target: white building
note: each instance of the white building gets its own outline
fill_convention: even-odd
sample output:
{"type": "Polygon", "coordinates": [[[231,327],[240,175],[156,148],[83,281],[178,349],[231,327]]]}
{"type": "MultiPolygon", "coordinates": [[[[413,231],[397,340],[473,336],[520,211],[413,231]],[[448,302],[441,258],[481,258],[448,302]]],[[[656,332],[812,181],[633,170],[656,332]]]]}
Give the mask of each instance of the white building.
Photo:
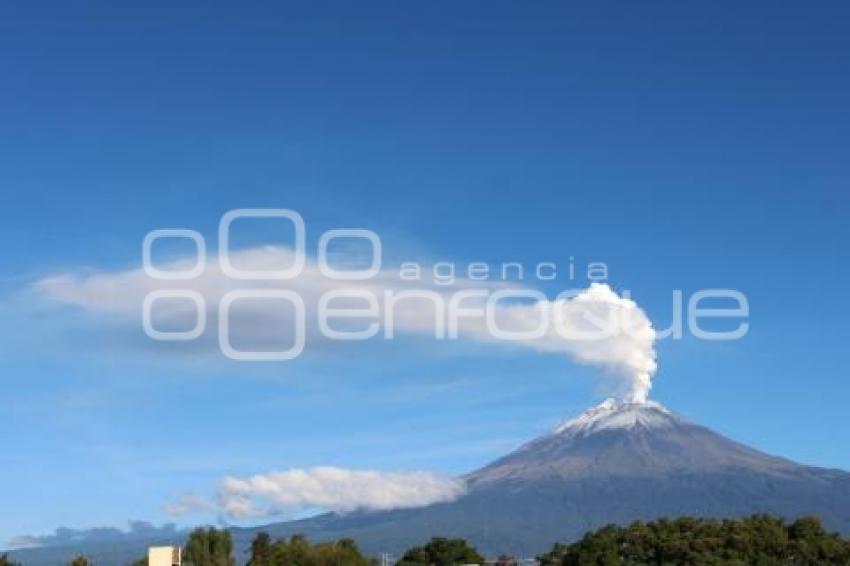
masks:
{"type": "Polygon", "coordinates": [[[163,546],[159,547],[149,547],[148,552],[148,566],[181,566],[182,561],[181,548],[174,546],[163,546]]]}

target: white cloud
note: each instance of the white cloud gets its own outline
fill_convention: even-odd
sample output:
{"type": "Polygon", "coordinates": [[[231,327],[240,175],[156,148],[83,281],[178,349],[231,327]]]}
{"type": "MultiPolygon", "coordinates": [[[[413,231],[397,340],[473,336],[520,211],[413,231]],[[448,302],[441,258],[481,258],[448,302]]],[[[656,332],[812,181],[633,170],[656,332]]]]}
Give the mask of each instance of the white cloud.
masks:
{"type": "Polygon", "coordinates": [[[385,472],[366,470],[353,470],[334,467],[317,467],[309,469],[294,469],[257,475],[246,478],[228,477],[223,480],[219,496],[219,503],[223,512],[232,517],[237,518],[266,516],[305,509],[319,508],[343,513],[358,510],[383,510],[420,507],[436,503],[453,501],[464,493],[464,485],[462,480],[430,472],[417,471],[409,472],[385,472]]]}

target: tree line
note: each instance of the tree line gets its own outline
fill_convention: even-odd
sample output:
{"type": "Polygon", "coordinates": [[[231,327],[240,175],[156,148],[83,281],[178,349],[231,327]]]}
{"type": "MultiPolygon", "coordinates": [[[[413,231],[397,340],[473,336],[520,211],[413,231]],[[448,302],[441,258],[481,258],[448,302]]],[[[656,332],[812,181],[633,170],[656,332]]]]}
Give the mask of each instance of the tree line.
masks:
{"type": "MultiPolygon", "coordinates": [[[[609,525],[589,533],[574,543],[556,543],[550,551],[537,557],[541,566],[640,566],[676,564],[702,566],[725,565],[797,566],[850,565],[850,540],[824,529],[819,519],[811,517],[800,518],[790,523],[767,515],[755,515],[744,519],[724,520],[686,517],[645,522],[638,521],[626,526],[609,525]]],[[[352,539],[313,543],[301,534],[275,540],[261,531],[252,541],[248,566],[380,566],[376,558],[365,556],[352,539]]],[[[425,544],[408,549],[395,564],[399,566],[455,566],[463,564],[484,564],[485,558],[465,540],[435,537],[425,544]]],[[[190,534],[183,550],[183,564],[194,566],[236,566],[230,531],[210,527],[194,529],[190,534]]],[[[515,558],[503,555],[494,562],[498,566],[516,566],[515,558]]],[[[81,556],[69,562],[67,566],[93,566],[89,560],[81,556]]],[[[0,555],[0,566],[19,566],[5,555],[0,555]]],[[[146,566],[147,559],[142,557],[131,566],[146,566]]]]}
{"type": "Polygon", "coordinates": [[[783,565],[805,566],[828,565],[850,565],[850,540],[824,530],[819,519],[811,517],[800,518],[789,524],[783,520],[766,515],[756,515],[740,520],[701,519],[686,517],[673,520],[664,519],[648,522],[635,522],[626,527],[610,525],[588,534],[573,544],[556,544],[551,551],[538,557],[541,566],[638,565],[685,564],[698,566],[719,565],[747,565],[754,564],[762,566],[783,565]]]}
{"type": "MultiPolygon", "coordinates": [[[[246,566],[380,566],[380,560],[365,556],[352,539],[344,538],[336,541],[312,543],[302,534],[274,540],[266,533],[261,532],[256,535],[251,544],[250,557],[246,566]]],[[[400,566],[475,564],[484,562],[484,558],[464,540],[435,537],[425,545],[412,548],[406,552],[396,564],[400,566]]],[[[211,528],[207,529],[197,529],[191,533],[183,555],[184,561],[195,566],[233,566],[232,546],[229,532],[211,528]]]]}

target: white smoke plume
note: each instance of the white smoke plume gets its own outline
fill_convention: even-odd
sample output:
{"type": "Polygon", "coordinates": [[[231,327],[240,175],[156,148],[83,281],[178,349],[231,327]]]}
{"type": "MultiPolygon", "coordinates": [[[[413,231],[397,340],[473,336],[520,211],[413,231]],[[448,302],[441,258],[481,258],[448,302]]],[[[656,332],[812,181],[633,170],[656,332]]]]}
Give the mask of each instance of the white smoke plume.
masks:
{"type": "Polygon", "coordinates": [[[233,518],[258,517],[316,508],[344,513],[356,510],[383,510],[420,507],[436,503],[454,501],[466,491],[462,480],[428,472],[385,472],[366,470],[355,470],[332,467],[316,467],[309,469],[295,469],[256,475],[246,478],[228,477],[223,480],[219,495],[219,503],[222,511],[233,518]]]}
{"type": "MultiPolygon", "coordinates": [[[[655,345],[656,334],[646,313],[632,300],[620,296],[607,285],[593,282],[590,287],[580,292],[572,298],[557,300],[533,307],[539,310],[547,309],[552,313],[552,324],[548,332],[532,344],[540,351],[564,352],[576,362],[603,368],[617,379],[615,395],[624,401],[642,404],[647,401],[652,383],[651,379],[657,368],[655,345]]],[[[530,317],[527,307],[513,313],[514,317],[526,320],[530,317]]]]}
{"type": "MultiPolygon", "coordinates": [[[[208,354],[221,355],[217,344],[209,335],[215,335],[218,305],[226,292],[248,288],[284,288],[297,292],[303,299],[306,307],[308,342],[320,341],[327,345],[332,341],[317,331],[318,305],[323,294],[331,291],[362,292],[374,295],[378,300],[375,319],[386,336],[397,333],[435,337],[435,322],[447,321],[449,337],[532,349],[543,352],[561,353],[577,363],[599,367],[614,378],[614,395],[626,401],[641,402],[646,401],[656,367],[655,332],[645,312],[633,301],[619,295],[606,284],[595,283],[580,292],[551,300],[539,293],[521,289],[510,283],[473,281],[459,278],[451,288],[429,282],[401,280],[397,270],[385,269],[372,279],[361,281],[336,281],[323,276],[314,261],[308,260],[299,277],[285,281],[242,281],[229,278],[221,270],[214,257],[210,257],[203,273],[192,281],[161,281],[150,278],[140,269],[101,273],[67,273],[37,281],[34,289],[43,298],[95,313],[105,313],[134,324],[139,324],[141,307],[147,292],[165,289],[190,289],[201,294],[207,306],[208,328],[202,346],[208,354]],[[385,316],[390,308],[383,299],[390,295],[399,297],[412,291],[429,293],[435,300],[405,299],[395,302],[392,308],[392,329],[386,322],[385,316]],[[488,300],[497,292],[507,293],[506,298],[488,306],[488,300]],[[529,292],[525,301],[511,300],[512,292],[529,292]],[[469,293],[464,301],[452,301],[462,292],[469,293]],[[493,325],[503,332],[494,335],[493,325]]],[[[288,316],[261,304],[244,303],[236,330],[245,346],[254,346],[260,350],[288,338],[285,333],[293,325],[279,317],[288,316]]],[[[265,246],[231,253],[232,261],[242,268],[256,270],[271,269],[292,263],[292,251],[284,247],[265,246]]],[[[166,321],[182,327],[191,327],[195,319],[194,306],[185,302],[164,313],[166,321]]],[[[187,261],[177,261],[162,267],[166,270],[186,269],[187,261]]],[[[186,350],[197,356],[199,349],[186,350]]]]}

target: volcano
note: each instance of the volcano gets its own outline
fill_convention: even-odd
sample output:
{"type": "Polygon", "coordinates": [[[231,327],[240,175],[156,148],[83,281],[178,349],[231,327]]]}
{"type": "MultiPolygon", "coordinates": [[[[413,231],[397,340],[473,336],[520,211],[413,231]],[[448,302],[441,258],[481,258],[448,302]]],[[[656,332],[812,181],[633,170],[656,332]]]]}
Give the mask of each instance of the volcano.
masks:
{"type": "MultiPolygon", "coordinates": [[[[531,556],[549,549],[555,541],[573,541],[589,530],[608,524],[686,515],[706,517],[738,517],[756,513],[769,513],[790,519],[803,515],[818,515],[828,528],[850,534],[850,473],[802,465],[737,443],[670,411],[655,402],[631,403],[610,399],[465,477],[466,493],[455,501],[414,509],[337,514],[329,513],[301,520],[231,530],[242,561],[255,534],[262,530],[276,538],[301,533],[313,540],[352,538],[369,554],[388,552],[396,554],[433,536],[465,537],[490,557],[505,552],[518,556],[531,556]]],[[[41,548],[12,553],[26,564],[58,564],[56,557],[82,552],[103,563],[117,563],[115,545],[87,543],[72,550],[41,548]]],[[[120,546],[130,559],[143,553],[146,541],[123,541],[120,546]]],[[[179,544],[183,534],[172,541],[179,544]]]]}
{"type": "Polygon", "coordinates": [[[519,556],[530,556],[550,548],[555,541],[573,541],[587,531],[607,524],[685,515],[708,517],[738,517],[756,513],[769,513],[791,519],[803,515],[818,515],[829,529],[850,533],[850,472],[806,466],[761,452],[724,437],[669,410],[655,402],[631,403],[610,399],[465,477],[468,491],[454,502],[431,505],[425,508],[340,515],[329,514],[300,521],[275,524],[238,533],[249,539],[258,529],[279,536],[300,532],[317,539],[352,536],[369,552],[397,552],[436,535],[466,538],[490,556],[504,551],[519,556]]]}

